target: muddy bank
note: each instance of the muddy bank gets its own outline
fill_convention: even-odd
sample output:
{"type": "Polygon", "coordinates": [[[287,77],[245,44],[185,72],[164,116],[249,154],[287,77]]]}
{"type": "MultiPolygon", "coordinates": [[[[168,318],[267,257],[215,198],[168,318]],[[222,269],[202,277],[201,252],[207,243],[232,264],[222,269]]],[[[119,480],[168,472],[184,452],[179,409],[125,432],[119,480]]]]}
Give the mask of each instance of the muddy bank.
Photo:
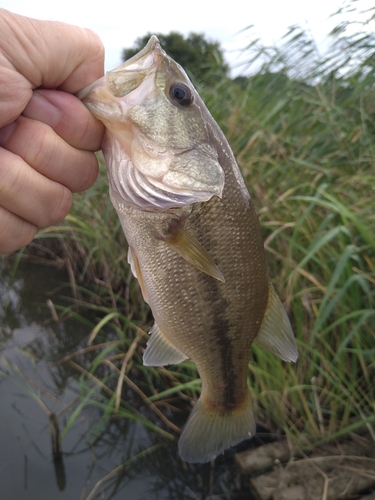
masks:
{"type": "Polygon", "coordinates": [[[343,441],[320,447],[309,453],[294,449],[285,441],[270,443],[260,447],[236,454],[235,459],[240,474],[250,474],[250,489],[253,500],[329,500],[350,499],[375,500],[375,442],[371,434],[364,430],[357,434],[352,433],[343,441]]]}

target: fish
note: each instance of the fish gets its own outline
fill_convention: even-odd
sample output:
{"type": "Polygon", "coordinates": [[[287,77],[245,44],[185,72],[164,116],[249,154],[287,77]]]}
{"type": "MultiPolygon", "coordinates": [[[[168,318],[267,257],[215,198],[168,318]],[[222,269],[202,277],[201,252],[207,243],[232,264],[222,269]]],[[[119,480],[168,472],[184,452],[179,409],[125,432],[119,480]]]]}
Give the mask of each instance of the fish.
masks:
{"type": "Polygon", "coordinates": [[[229,144],[182,67],[166,54],[156,36],[152,36],[145,47],[133,57],[80,91],[77,95],[97,119],[104,123],[106,130],[102,145],[108,176],[110,198],[120,220],[128,245],[128,258],[133,274],[138,280],[144,300],[149,304],[155,321],[143,357],[145,366],[173,365],[190,358],[194,362],[201,380],[201,394],[194,406],[181,434],[178,445],[180,455],[186,462],[209,462],[225,450],[254,435],[256,428],[251,392],[248,386],[248,368],[251,346],[253,341],[285,361],[297,361],[298,352],[290,321],[268,275],[259,219],[241,173],[229,144]]]}

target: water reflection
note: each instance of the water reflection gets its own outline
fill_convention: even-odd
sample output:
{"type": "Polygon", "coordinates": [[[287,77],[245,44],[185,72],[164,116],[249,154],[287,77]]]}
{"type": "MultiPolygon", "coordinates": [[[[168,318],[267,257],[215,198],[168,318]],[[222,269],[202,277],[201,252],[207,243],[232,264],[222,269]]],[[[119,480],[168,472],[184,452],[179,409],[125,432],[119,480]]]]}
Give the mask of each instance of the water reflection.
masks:
{"type": "MultiPolygon", "coordinates": [[[[10,264],[0,260],[0,399],[0,480],[2,487],[1,498],[50,500],[51,498],[89,500],[95,499],[160,500],[193,499],[249,499],[248,478],[239,476],[234,468],[232,458],[229,454],[216,460],[215,464],[192,465],[183,463],[178,456],[176,441],[169,442],[137,422],[122,418],[103,421],[102,416],[108,400],[103,397],[95,384],[83,389],[80,373],[69,363],[57,363],[65,356],[86,347],[92,325],[88,317],[86,325],[71,319],[63,323],[55,323],[45,302],[49,299],[54,303],[62,302],[59,293],[67,278],[55,269],[24,263],[13,276],[10,264]],[[98,406],[85,404],[85,399],[98,401],[98,406]]],[[[125,390],[123,396],[129,404],[140,406],[141,402],[133,392],[125,390]]],[[[90,352],[77,358],[82,364],[90,362],[90,352]]],[[[174,422],[181,426],[186,416],[179,422],[176,414],[174,422]]]]}

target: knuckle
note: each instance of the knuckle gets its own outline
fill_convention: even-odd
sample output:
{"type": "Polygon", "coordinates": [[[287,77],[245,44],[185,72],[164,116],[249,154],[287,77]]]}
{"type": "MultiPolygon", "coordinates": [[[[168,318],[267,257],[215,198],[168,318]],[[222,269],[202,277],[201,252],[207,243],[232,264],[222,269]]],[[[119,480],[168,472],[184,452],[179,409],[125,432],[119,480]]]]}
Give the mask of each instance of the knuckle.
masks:
{"type": "Polygon", "coordinates": [[[9,254],[21,248],[31,242],[35,236],[37,230],[36,226],[20,218],[1,207],[0,208],[0,254],[9,254]]]}
{"type": "Polygon", "coordinates": [[[24,158],[27,158],[27,163],[37,166],[47,164],[53,161],[57,151],[56,137],[55,134],[51,133],[51,129],[43,124],[39,123],[35,123],[29,133],[28,142],[25,148],[24,158]]]}
{"type": "Polygon", "coordinates": [[[91,140],[92,132],[92,123],[93,117],[89,114],[87,108],[80,108],[80,113],[76,115],[78,115],[78,119],[74,127],[74,136],[70,142],[73,147],[84,149],[87,143],[91,140]]]}
{"type": "Polygon", "coordinates": [[[84,191],[93,185],[97,177],[98,173],[98,161],[94,153],[88,152],[82,152],[82,158],[81,165],[79,171],[79,176],[77,176],[73,191],[78,192],[84,191]]]}
{"type": "Polygon", "coordinates": [[[22,170],[18,165],[17,161],[10,161],[9,163],[1,164],[0,169],[0,173],[2,181],[0,184],[0,199],[7,200],[5,201],[10,202],[18,196],[22,191],[24,187],[27,182],[27,176],[22,175],[22,170]]]}
{"type": "Polygon", "coordinates": [[[87,36],[89,40],[89,53],[93,55],[93,59],[98,61],[102,64],[104,62],[105,52],[104,46],[102,41],[100,37],[97,33],[92,30],[88,28],[84,28],[87,36]]]}
{"type": "Polygon", "coordinates": [[[51,225],[56,224],[63,220],[69,212],[71,208],[73,199],[71,191],[67,188],[65,186],[59,185],[57,196],[55,196],[54,200],[49,209],[45,211],[45,216],[41,227],[46,227],[51,225]]]}

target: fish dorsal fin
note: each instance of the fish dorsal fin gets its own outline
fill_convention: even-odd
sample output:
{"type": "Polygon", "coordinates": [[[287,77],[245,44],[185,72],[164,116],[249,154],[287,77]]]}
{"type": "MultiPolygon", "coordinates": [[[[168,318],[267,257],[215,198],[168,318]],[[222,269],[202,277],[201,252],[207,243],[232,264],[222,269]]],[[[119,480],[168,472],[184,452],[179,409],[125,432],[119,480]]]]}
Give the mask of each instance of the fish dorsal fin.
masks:
{"type": "Polygon", "coordinates": [[[174,364],[178,364],[188,358],[172,344],[165,337],[155,323],[149,333],[151,336],[147,344],[147,346],[143,356],[143,364],[146,366],[162,366],[174,364]]]}
{"type": "Polygon", "coordinates": [[[167,245],[180,255],[188,262],[203,272],[211,276],[220,281],[225,282],[225,278],[217,266],[209,253],[203,248],[201,244],[182,227],[178,223],[173,225],[168,236],[164,237],[163,239],[167,245]]]}
{"type": "Polygon", "coordinates": [[[139,262],[136,254],[134,250],[130,247],[129,246],[128,253],[128,263],[130,264],[133,275],[137,278],[140,286],[144,301],[148,303],[148,296],[147,292],[143,278],[139,262]]]}
{"type": "Polygon", "coordinates": [[[276,292],[270,283],[268,302],[264,318],[260,329],[254,341],[261,347],[269,351],[283,360],[296,362],[298,355],[298,350],[292,329],[288,317],[276,292]]]}

